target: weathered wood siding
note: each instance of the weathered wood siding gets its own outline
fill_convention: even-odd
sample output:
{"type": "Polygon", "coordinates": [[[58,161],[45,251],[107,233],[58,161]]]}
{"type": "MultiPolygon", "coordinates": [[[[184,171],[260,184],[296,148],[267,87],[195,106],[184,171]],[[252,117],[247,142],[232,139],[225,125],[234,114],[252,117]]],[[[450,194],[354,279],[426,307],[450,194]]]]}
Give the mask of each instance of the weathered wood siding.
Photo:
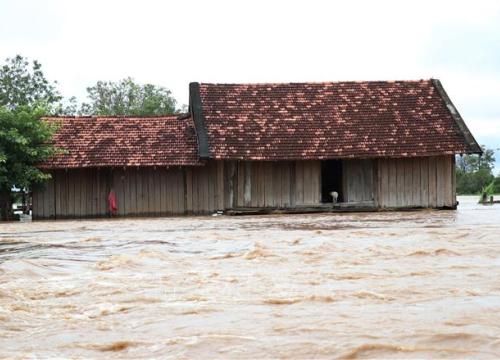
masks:
{"type": "Polygon", "coordinates": [[[321,175],[321,163],[317,161],[279,161],[275,162],[243,161],[230,161],[225,163],[225,178],[224,185],[226,197],[225,202],[225,208],[250,207],[263,207],[284,208],[299,205],[316,204],[320,203],[321,175]]]}
{"type": "Polygon", "coordinates": [[[378,159],[377,181],[378,185],[376,190],[378,206],[386,208],[405,207],[454,207],[456,204],[454,160],[454,156],[440,156],[436,157],[426,157],[395,159],[378,159]]]}
{"type": "Polygon", "coordinates": [[[354,159],[352,160],[346,160],[342,162],[343,170],[343,182],[344,202],[369,202],[374,200],[374,191],[373,168],[373,160],[369,159],[354,159]]]}
{"type": "MultiPolygon", "coordinates": [[[[89,218],[107,216],[107,198],[111,188],[116,192],[119,216],[163,216],[187,214],[209,214],[219,210],[243,207],[261,207],[284,208],[321,204],[321,161],[283,161],[279,162],[239,161],[210,161],[204,166],[196,167],[58,170],[53,172],[53,178],[42,188],[33,190],[33,219],[89,218]]],[[[373,201],[374,205],[384,208],[413,207],[454,207],[456,202],[454,164],[454,156],[419,158],[362,160],[343,160],[343,185],[344,201],[350,203],[363,203],[373,201]]]]}

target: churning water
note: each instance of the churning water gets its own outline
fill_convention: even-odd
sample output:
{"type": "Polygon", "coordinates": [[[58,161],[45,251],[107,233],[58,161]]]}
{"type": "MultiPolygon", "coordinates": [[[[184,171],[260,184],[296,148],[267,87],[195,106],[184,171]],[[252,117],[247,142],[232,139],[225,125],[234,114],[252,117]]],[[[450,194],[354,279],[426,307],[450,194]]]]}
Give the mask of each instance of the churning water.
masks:
{"type": "Polygon", "coordinates": [[[475,198],[460,198],[459,211],[434,211],[340,214],[286,215],[251,217],[215,217],[41,222],[0,224],[0,357],[143,358],[364,358],[500,358],[500,206],[478,206],[475,198]]]}

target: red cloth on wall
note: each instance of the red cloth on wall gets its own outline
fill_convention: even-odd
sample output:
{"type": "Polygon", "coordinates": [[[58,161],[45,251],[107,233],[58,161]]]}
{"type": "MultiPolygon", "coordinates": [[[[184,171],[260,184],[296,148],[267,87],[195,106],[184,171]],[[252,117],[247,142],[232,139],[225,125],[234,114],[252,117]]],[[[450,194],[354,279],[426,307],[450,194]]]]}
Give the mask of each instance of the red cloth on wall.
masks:
{"type": "Polygon", "coordinates": [[[118,210],[117,205],[117,201],[115,192],[112,190],[111,190],[108,196],[108,209],[110,214],[115,216],[118,210]]]}

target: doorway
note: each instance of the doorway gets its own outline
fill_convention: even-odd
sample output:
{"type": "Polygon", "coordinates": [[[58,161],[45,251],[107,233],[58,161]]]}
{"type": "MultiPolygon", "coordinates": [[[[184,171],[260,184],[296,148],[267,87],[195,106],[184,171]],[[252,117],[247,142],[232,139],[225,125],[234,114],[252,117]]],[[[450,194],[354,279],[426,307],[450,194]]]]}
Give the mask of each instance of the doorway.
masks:
{"type": "Polygon", "coordinates": [[[321,162],[321,203],[332,203],[333,201],[332,195],[329,193],[336,191],[338,194],[337,202],[344,202],[342,178],[342,160],[326,160],[321,162]]]}

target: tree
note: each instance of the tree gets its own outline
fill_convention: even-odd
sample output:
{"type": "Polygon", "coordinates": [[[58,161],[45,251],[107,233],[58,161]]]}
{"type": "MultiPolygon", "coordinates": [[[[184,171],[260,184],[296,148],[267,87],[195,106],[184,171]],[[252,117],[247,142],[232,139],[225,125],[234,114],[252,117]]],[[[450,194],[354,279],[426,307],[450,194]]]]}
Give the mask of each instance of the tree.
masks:
{"type": "Polygon", "coordinates": [[[20,106],[36,106],[36,104],[43,103],[51,105],[59,102],[62,98],[56,88],[54,83],[49,82],[45,77],[41,69],[41,64],[35,60],[31,63],[24,57],[18,55],[13,58],[7,58],[5,64],[0,67],[0,106],[5,106],[11,109],[20,106]]]}
{"type": "Polygon", "coordinates": [[[492,173],[495,161],[494,151],[490,149],[486,149],[483,145],[483,153],[481,156],[475,155],[465,155],[461,157],[457,157],[456,167],[457,187],[457,194],[478,194],[495,179],[492,173]]]}
{"type": "Polygon", "coordinates": [[[45,173],[35,166],[42,161],[56,154],[57,150],[51,144],[51,138],[58,125],[40,121],[40,118],[48,111],[43,107],[30,107],[25,105],[12,108],[5,106],[0,106],[0,219],[5,220],[11,218],[11,191],[14,186],[21,189],[30,188],[34,185],[41,184],[50,178],[50,174],[45,173]]]}
{"type": "Polygon", "coordinates": [[[150,84],[142,85],[135,83],[133,79],[129,77],[118,82],[110,82],[98,81],[94,86],[87,88],[88,96],[91,101],[87,104],[84,103],[80,112],[95,115],[155,115],[164,115],[176,113],[176,101],[169,90],[165,88],[150,84]]]}

